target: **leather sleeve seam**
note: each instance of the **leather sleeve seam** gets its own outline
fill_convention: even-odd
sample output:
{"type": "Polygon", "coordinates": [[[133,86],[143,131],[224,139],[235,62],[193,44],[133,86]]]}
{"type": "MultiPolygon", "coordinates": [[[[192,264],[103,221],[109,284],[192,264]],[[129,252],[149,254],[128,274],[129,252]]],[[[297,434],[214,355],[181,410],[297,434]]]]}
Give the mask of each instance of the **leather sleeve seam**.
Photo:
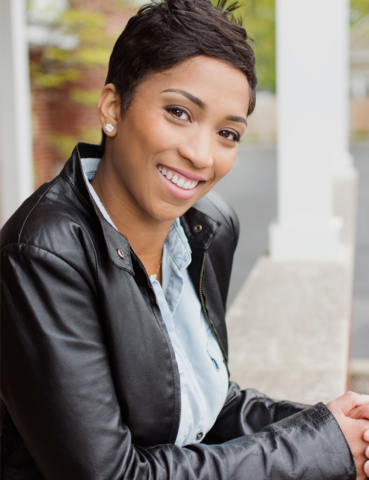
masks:
{"type": "Polygon", "coordinates": [[[0,250],[3,251],[14,245],[18,247],[22,246],[26,248],[33,248],[47,253],[57,258],[67,265],[72,269],[77,272],[79,271],[63,257],[48,249],[36,245],[18,242],[17,243],[13,242],[6,245],[0,250]]]}
{"type": "Polygon", "coordinates": [[[35,204],[31,209],[24,220],[19,233],[18,236],[18,243],[22,242],[21,241],[21,237],[26,223],[28,219],[33,212],[34,210],[45,196],[49,193],[50,189],[56,184],[57,184],[60,179],[60,177],[56,177],[56,178],[49,187],[40,197],[35,204]]]}

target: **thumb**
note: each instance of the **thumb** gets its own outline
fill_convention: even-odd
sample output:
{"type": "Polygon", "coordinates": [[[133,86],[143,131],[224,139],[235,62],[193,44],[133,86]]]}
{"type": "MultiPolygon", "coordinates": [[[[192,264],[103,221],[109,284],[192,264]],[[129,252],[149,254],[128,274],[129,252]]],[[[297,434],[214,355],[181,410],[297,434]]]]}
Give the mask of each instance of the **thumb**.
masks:
{"type": "Polygon", "coordinates": [[[365,405],[369,405],[369,395],[362,395],[349,391],[344,394],[331,402],[328,403],[327,406],[331,411],[343,414],[346,416],[354,409],[361,406],[365,405]]]}
{"type": "Polygon", "coordinates": [[[363,406],[356,407],[348,413],[348,416],[353,419],[368,419],[369,421],[369,405],[361,405],[363,406]]]}

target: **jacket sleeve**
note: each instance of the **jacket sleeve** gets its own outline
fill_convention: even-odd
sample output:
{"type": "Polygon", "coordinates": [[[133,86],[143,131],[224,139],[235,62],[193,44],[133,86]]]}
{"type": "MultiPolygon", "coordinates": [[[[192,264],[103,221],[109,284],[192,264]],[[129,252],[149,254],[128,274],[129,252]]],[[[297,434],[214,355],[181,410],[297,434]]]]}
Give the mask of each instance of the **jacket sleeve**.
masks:
{"type": "Polygon", "coordinates": [[[247,435],[259,432],[265,427],[311,407],[310,406],[288,401],[277,401],[270,398],[256,390],[251,388],[244,390],[240,390],[239,386],[234,382],[230,382],[228,393],[224,406],[212,428],[205,437],[204,442],[210,444],[222,443],[244,435],[247,435]]]}
{"type": "MultiPolygon", "coordinates": [[[[352,456],[341,431],[333,416],[322,403],[279,420],[279,408],[274,408],[264,400],[259,400],[260,407],[269,411],[269,421],[277,421],[259,430],[263,423],[256,425],[249,421],[250,428],[239,437],[216,445],[199,444],[180,447],[170,444],[154,446],[147,448],[132,444],[130,432],[124,422],[115,393],[109,360],[109,354],[106,350],[98,302],[92,275],[85,275],[86,267],[78,269],[56,254],[33,246],[13,244],[2,249],[2,396],[17,429],[43,477],[47,480],[183,480],[297,480],[355,480],[356,474],[352,456]]],[[[250,419],[257,394],[240,392],[233,386],[235,394],[227,405],[238,405],[237,409],[247,411],[250,419]]]]}

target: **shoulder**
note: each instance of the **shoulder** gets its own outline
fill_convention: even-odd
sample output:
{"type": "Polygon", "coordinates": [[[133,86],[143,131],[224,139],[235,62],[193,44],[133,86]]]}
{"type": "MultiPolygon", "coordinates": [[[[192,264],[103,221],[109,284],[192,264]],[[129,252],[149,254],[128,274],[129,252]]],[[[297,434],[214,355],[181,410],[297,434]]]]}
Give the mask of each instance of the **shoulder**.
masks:
{"type": "Polygon", "coordinates": [[[44,184],[25,201],[5,224],[1,232],[1,249],[4,253],[10,246],[13,252],[18,248],[28,246],[49,252],[73,262],[73,257],[77,262],[78,252],[86,250],[86,241],[91,248],[90,233],[93,229],[93,217],[89,211],[89,206],[83,202],[76,191],[62,178],[58,176],[53,180],[44,184]]]}
{"type": "Polygon", "coordinates": [[[219,235],[216,236],[224,238],[225,234],[229,238],[230,234],[234,241],[234,248],[236,248],[239,236],[240,229],[238,216],[229,203],[218,193],[212,190],[192,207],[199,210],[221,224],[219,235]]]}

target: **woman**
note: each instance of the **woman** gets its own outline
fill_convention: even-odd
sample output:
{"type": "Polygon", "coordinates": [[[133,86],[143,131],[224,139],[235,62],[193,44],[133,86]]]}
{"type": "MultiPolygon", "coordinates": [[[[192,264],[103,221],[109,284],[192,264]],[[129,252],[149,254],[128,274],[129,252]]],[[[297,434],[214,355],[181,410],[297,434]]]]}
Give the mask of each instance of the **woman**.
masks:
{"type": "Polygon", "coordinates": [[[4,227],[2,237],[3,293],[3,362],[2,400],[4,408],[2,446],[4,479],[253,479],[364,479],[365,451],[369,458],[369,422],[365,418],[368,398],[348,393],[327,406],[321,404],[311,407],[272,400],[252,389],[243,391],[228,381],[226,330],[224,316],[233,255],[238,239],[238,222],[232,209],[210,190],[232,167],[239,142],[255,104],[255,60],[244,29],[228,20],[229,12],[214,7],[206,0],[168,0],[142,8],[130,21],[113,49],[107,80],[99,102],[99,116],[104,134],[102,147],[78,144],[59,176],[43,186],[23,204],[4,227]]]}

